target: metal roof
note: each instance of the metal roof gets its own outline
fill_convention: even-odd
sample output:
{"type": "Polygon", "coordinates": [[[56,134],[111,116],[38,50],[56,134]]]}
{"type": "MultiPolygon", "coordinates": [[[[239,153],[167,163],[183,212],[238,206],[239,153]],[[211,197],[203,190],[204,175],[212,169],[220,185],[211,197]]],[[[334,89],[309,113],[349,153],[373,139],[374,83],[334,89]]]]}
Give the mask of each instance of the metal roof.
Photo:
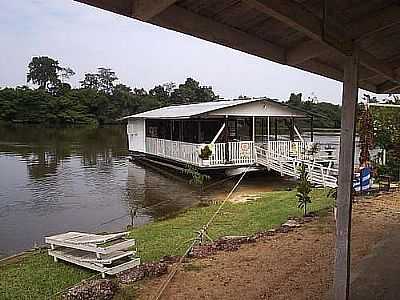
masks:
{"type": "Polygon", "coordinates": [[[144,112],[137,114],[124,117],[123,119],[134,118],[166,118],[164,119],[173,118],[188,118],[199,115],[203,114],[223,108],[229,107],[252,102],[261,100],[259,99],[248,99],[244,100],[228,100],[207,102],[191,104],[179,105],[174,105],[144,112]]]}
{"type": "Polygon", "coordinates": [[[174,105],[160,108],[136,114],[124,117],[122,119],[136,118],[157,119],[181,119],[188,118],[205,115],[205,114],[226,108],[245,104],[260,101],[266,101],[274,103],[280,105],[284,107],[290,111],[295,111],[300,112],[303,114],[309,114],[302,110],[290,107],[287,105],[278,101],[266,98],[252,98],[254,99],[236,100],[224,100],[191,104],[179,105],[174,105]]]}

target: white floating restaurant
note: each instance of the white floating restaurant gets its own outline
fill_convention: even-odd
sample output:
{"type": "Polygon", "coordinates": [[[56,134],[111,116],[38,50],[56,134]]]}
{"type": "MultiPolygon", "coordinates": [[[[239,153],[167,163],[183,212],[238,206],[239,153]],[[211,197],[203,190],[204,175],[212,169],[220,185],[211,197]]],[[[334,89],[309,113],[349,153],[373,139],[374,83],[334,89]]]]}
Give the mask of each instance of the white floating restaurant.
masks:
{"type": "MultiPolygon", "coordinates": [[[[192,165],[204,171],[217,169],[224,170],[250,166],[274,169],[286,175],[296,175],[296,164],[305,161],[314,163],[313,170],[328,167],[324,164],[315,164],[315,157],[311,157],[310,149],[313,145],[313,115],[301,110],[290,107],[283,103],[267,98],[257,98],[242,100],[224,100],[191,104],[169,106],[125,117],[128,121],[127,130],[130,151],[132,155],[173,165],[192,165]],[[298,124],[309,127],[310,135],[306,141],[299,131],[298,124]]],[[[326,176],[332,171],[333,162],[327,170],[322,170],[326,176]]]]}

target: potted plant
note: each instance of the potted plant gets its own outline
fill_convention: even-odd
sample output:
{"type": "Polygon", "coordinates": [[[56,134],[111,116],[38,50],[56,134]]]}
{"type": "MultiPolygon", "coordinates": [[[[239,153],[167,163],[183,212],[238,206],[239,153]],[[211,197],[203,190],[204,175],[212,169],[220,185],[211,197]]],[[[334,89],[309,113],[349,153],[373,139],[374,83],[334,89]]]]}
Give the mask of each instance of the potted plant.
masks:
{"type": "Polygon", "coordinates": [[[210,164],[209,158],[210,158],[213,152],[212,151],[212,146],[210,145],[202,145],[199,149],[199,156],[202,160],[202,165],[207,166],[211,165],[210,164]]]}

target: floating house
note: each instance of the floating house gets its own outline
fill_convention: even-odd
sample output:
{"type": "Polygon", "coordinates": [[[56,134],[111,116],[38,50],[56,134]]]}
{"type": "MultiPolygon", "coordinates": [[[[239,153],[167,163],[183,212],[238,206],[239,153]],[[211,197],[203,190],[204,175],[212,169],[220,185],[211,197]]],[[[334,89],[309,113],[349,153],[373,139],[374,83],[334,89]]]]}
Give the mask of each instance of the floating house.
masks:
{"type": "Polygon", "coordinates": [[[292,108],[275,100],[263,98],[240,100],[227,100],[165,107],[125,117],[128,121],[127,130],[129,145],[129,150],[132,155],[141,157],[172,166],[179,166],[192,165],[204,171],[215,170],[241,169],[251,166],[258,168],[266,168],[279,169],[282,174],[296,174],[296,168],[293,164],[293,158],[298,164],[302,161],[313,162],[315,167],[315,157],[311,157],[310,150],[313,144],[313,115],[298,109],[292,108]],[[298,123],[307,124],[311,133],[309,139],[305,141],[296,125],[298,123]],[[285,166],[288,161],[291,166],[285,166]]]}

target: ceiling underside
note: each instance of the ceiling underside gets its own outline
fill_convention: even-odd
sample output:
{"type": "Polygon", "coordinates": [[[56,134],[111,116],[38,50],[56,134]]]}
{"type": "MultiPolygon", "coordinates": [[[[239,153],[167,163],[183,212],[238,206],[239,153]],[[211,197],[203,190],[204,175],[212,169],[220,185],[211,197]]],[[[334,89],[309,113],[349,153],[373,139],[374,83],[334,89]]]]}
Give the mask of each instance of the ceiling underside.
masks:
{"type": "Polygon", "coordinates": [[[342,81],[345,56],[350,54],[355,48],[359,53],[360,64],[359,75],[359,87],[377,93],[400,93],[400,0],[177,0],[76,0],[103,9],[187,34],[283,64],[291,66],[337,80],[342,81]]]}

